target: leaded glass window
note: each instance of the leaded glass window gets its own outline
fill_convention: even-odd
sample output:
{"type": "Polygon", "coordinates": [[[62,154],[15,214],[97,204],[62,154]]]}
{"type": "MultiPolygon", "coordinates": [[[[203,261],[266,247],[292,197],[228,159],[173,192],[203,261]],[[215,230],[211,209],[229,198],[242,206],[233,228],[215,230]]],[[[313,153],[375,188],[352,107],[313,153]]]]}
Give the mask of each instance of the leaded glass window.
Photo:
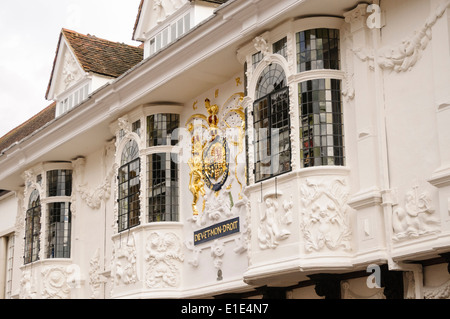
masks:
{"type": "Polygon", "coordinates": [[[275,91],[283,88],[287,86],[287,82],[284,70],[279,64],[273,63],[264,69],[258,81],[256,89],[256,100],[266,96],[275,91]]]}
{"type": "Polygon", "coordinates": [[[273,53],[275,54],[279,54],[286,58],[287,60],[287,37],[284,37],[284,38],[278,41],[273,44],[273,53]]]}
{"type": "Polygon", "coordinates": [[[178,221],[179,201],[178,192],[179,194],[177,154],[167,153],[156,153],[148,156],[148,183],[147,181],[148,188],[147,192],[148,196],[148,218],[149,222],[171,221],[178,221]]]}
{"type": "Polygon", "coordinates": [[[166,145],[176,145],[178,142],[176,136],[173,136],[174,130],[179,127],[179,114],[155,114],[147,117],[148,143],[149,147],[155,146],[166,145]]]}
{"type": "Polygon", "coordinates": [[[122,153],[121,160],[121,165],[124,165],[139,157],[139,149],[138,145],[134,140],[130,140],[126,145],[122,153]]]}
{"type": "Polygon", "coordinates": [[[263,54],[262,52],[258,52],[252,55],[252,65],[253,69],[255,69],[259,63],[263,58],[263,54]]]}
{"type": "Polygon", "coordinates": [[[299,104],[300,122],[301,126],[300,131],[300,141],[302,145],[301,156],[302,167],[308,167],[326,165],[344,165],[343,125],[341,103],[341,81],[334,79],[317,79],[299,83],[299,104]]]}
{"type": "Polygon", "coordinates": [[[26,213],[25,228],[25,244],[24,261],[24,265],[38,260],[40,247],[39,241],[41,226],[40,217],[41,219],[41,209],[40,196],[38,191],[34,190],[31,195],[29,201],[28,209],[26,213]]]}
{"type": "Polygon", "coordinates": [[[335,29],[327,29],[323,28],[321,29],[315,29],[303,31],[296,34],[298,72],[320,69],[332,69],[337,70],[340,68],[339,49],[339,30],[335,29]]]}
{"type": "Polygon", "coordinates": [[[140,224],[139,215],[140,217],[140,167],[139,148],[137,144],[134,140],[130,140],[126,145],[122,153],[121,166],[118,173],[119,193],[118,199],[119,211],[118,229],[121,231],[131,228],[140,224]]]}
{"type": "Polygon", "coordinates": [[[72,188],[72,170],[53,170],[47,172],[47,194],[49,197],[60,196],[71,196],[72,188]]]}
{"type": "Polygon", "coordinates": [[[71,240],[71,218],[70,203],[65,202],[48,203],[47,229],[48,233],[47,240],[48,241],[47,248],[47,258],[70,258],[71,240]]]}
{"type": "Polygon", "coordinates": [[[278,64],[270,64],[263,72],[258,82],[256,90],[256,95],[257,99],[253,106],[254,128],[255,160],[255,180],[259,181],[287,172],[291,170],[290,126],[289,103],[289,91],[284,71],[278,64]]]}

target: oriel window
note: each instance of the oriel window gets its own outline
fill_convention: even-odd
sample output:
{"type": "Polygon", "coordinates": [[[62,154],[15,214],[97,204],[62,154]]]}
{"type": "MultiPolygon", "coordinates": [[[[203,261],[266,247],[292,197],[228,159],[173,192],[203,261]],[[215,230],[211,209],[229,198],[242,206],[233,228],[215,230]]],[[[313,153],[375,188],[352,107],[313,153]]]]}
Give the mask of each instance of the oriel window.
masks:
{"type": "Polygon", "coordinates": [[[134,140],[130,140],[126,145],[123,151],[121,159],[121,166],[118,173],[119,194],[118,199],[119,212],[118,227],[119,231],[123,231],[138,225],[140,224],[140,167],[139,148],[137,144],[134,140]]]}
{"type": "Polygon", "coordinates": [[[40,217],[41,219],[41,205],[39,192],[35,189],[31,194],[29,201],[28,208],[26,213],[25,228],[25,243],[24,260],[24,264],[28,264],[35,261],[39,260],[39,255],[40,245],[39,241],[41,226],[40,217]]]}
{"type": "Polygon", "coordinates": [[[70,258],[71,242],[71,219],[70,202],[56,202],[48,204],[47,221],[47,229],[48,233],[47,240],[48,241],[47,248],[47,258],[70,258]]]}
{"type": "Polygon", "coordinates": [[[147,129],[148,143],[147,143],[149,147],[165,145],[176,145],[178,142],[177,136],[173,136],[174,130],[179,127],[179,114],[155,114],[147,117],[147,129]]]}
{"type": "Polygon", "coordinates": [[[274,63],[266,67],[262,73],[258,81],[256,89],[256,100],[253,106],[255,157],[255,178],[256,182],[282,174],[291,170],[290,124],[289,105],[289,91],[285,74],[283,68],[278,64],[274,63]]]}
{"type": "Polygon", "coordinates": [[[156,153],[148,156],[148,180],[147,182],[148,188],[147,192],[148,196],[148,222],[173,221],[178,221],[179,203],[179,194],[177,154],[173,153],[156,153]]]}
{"type": "Polygon", "coordinates": [[[327,165],[344,165],[343,125],[341,103],[341,81],[336,79],[316,79],[299,83],[299,96],[300,132],[300,141],[302,145],[301,156],[302,167],[307,167],[327,165]]]}
{"type": "Polygon", "coordinates": [[[45,219],[46,221],[46,236],[47,240],[46,245],[46,258],[70,258],[71,242],[71,221],[70,198],[72,191],[72,170],[64,170],[60,169],[56,170],[47,171],[47,211],[45,219]],[[58,197],[57,199],[53,197],[58,197]]]}
{"type": "Polygon", "coordinates": [[[327,29],[323,28],[321,29],[315,29],[303,31],[296,34],[297,54],[297,60],[298,72],[320,69],[332,69],[337,70],[340,68],[339,49],[339,30],[335,29],[327,29]]]}
{"type": "Polygon", "coordinates": [[[71,196],[72,188],[72,170],[53,170],[47,172],[47,197],[64,196],[71,196]]]}

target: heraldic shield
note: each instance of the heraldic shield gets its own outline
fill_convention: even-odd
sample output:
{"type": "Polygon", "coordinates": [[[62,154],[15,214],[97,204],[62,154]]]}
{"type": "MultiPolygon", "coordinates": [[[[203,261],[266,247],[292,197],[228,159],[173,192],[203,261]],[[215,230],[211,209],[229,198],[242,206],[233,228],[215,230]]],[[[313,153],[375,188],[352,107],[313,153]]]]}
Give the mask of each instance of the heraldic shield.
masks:
{"type": "Polygon", "coordinates": [[[203,154],[203,159],[202,170],[206,186],[212,190],[216,192],[222,188],[226,181],[229,174],[229,152],[227,143],[225,138],[217,135],[213,140],[206,145],[203,154]]]}

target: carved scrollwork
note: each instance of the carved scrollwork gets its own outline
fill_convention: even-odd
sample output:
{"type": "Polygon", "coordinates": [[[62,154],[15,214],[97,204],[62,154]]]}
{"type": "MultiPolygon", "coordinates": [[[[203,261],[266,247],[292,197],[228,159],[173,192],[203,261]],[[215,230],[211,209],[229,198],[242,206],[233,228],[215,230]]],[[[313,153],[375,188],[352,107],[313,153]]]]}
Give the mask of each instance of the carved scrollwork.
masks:
{"type": "Polygon", "coordinates": [[[70,267],[62,266],[57,266],[55,267],[47,267],[42,270],[42,274],[43,290],[42,294],[44,298],[49,299],[69,299],[71,295],[71,288],[70,281],[72,272],[70,267]]]}
{"type": "Polygon", "coordinates": [[[79,193],[81,198],[90,208],[95,209],[99,209],[103,200],[108,200],[111,195],[111,189],[112,179],[114,175],[118,168],[118,164],[114,164],[107,175],[102,183],[97,187],[93,190],[89,190],[86,184],[77,186],[77,190],[79,193]]]}

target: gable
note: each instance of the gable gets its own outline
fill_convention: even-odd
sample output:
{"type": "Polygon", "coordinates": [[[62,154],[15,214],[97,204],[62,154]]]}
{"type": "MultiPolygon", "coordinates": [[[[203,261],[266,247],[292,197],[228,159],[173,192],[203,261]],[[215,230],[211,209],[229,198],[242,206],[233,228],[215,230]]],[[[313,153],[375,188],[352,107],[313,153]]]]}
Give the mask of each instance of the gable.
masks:
{"type": "Polygon", "coordinates": [[[53,99],[64,91],[68,90],[83,79],[87,78],[87,74],[93,74],[108,78],[117,78],[143,60],[143,48],[106,40],[89,35],[84,35],[74,31],[63,29],[61,33],[59,42],[46,96],[47,99],[53,99]]]}
{"type": "Polygon", "coordinates": [[[189,0],[142,0],[140,4],[138,15],[133,36],[133,39],[139,41],[146,41],[145,34],[146,33],[155,28],[165,20],[169,16],[179,9],[184,5],[190,2],[189,0]]]}
{"type": "Polygon", "coordinates": [[[84,78],[85,73],[79,62],[78,62],[74,53],[70,47],[66,39],[61,34],[57,49],[52,72],[47,91],[46,98],[50,100],[54,100],[60,94],[69,89],[79,81],[84,78]]]}

